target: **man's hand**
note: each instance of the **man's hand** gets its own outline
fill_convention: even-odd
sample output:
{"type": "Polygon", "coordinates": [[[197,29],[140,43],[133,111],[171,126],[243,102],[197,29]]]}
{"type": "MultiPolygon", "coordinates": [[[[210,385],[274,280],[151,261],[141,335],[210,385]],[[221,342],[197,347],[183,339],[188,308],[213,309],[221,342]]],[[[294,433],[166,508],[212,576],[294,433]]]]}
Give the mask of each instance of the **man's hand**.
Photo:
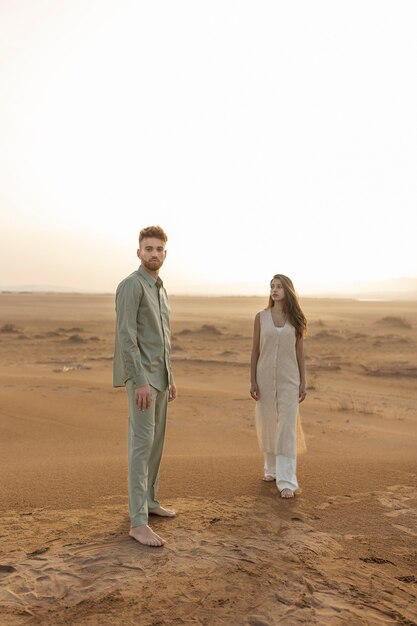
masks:
{"type": "Polygon", "coordinates": [[[177,396],[177,390],[175,385],[173,384],[174,385],[169,385],[169,391],[168,400],[169,402],[175,400],[177,396]]]}
{"type": "Polygon", "coordinates": [[[135,402],[138,407],[139,411],[144,411],[150,408],[152,399],[152,391],[150,385],[147,384],[135,389],[135,402]]]}

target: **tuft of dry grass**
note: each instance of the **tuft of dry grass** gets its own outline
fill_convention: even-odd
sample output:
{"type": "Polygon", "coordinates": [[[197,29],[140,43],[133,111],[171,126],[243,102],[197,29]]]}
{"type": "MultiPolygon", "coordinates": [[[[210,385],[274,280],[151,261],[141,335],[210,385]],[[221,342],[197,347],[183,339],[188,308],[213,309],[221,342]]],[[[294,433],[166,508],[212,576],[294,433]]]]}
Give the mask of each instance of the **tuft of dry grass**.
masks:
{"type": "Polygon", "coordinates": [[[337,407],[338,410],[344,412],[353,412],[354,410],[354,404],[352,399],[350,398],[341,398],[337,407]]]}
{"type": "Polygon", "coordinates": [[[356,411],[364,415],[374,415],[377,413],[374,409],[369,403],[365,402],[358,405],[355,408],[356,411]]]}
{"type": "Polygon", "coordinates": [[[339,400],[337,410],[341,412],[358,413],[364,415],[375,415],[376,411],[369,402],[356,402],[350,397],[344,397],[339,400]]]}

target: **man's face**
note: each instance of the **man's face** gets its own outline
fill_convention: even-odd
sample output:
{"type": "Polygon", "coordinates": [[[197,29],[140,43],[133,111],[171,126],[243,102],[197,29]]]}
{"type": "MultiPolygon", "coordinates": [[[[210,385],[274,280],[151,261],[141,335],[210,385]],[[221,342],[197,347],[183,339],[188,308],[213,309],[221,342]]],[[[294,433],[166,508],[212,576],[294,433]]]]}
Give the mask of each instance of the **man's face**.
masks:
{"type": "Polygon", "coordinates": [[[144,267],[150,272],[157,272],[163,264],[166,256],[165,243],[160,239],[152,237],[145,237],[140,243],[140,247],[137,251],[137,255],[144,267]]]}

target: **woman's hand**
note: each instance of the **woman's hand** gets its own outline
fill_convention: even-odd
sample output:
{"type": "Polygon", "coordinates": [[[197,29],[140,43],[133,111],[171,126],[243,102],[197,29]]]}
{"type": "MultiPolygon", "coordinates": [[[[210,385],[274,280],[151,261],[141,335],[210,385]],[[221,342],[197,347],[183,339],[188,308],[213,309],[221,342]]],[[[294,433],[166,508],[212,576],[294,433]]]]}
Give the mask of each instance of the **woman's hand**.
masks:
{"type": "Polygon", "coordinates": [[[251,383],[250,390],[250,394],[252,398],[256,401],[259,399],[259,392],[257,383],[251,383]]]}
{"type": "Polygon", "coordinates": [[[306,388],[304,383],[301,383],[299,387],[299,403],[303,402],[306,397],[307,393],[306,388]]]}

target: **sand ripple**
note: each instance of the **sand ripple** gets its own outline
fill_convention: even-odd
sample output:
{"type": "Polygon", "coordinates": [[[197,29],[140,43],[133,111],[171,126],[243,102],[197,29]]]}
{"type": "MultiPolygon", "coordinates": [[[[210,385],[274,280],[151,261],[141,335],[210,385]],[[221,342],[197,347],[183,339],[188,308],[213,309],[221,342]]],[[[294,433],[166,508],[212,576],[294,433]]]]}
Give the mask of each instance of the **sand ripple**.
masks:
{"type": "MultiPolygon", "coordinates": [[[[30,545],[32,549],[14,556],[8,565],[15,571],[1,571],[0,604],[7,619],[4,624],[170,624],[245,624],[253,626],[284,624],[415,624],[412,606],[412,585],[392,579],[393,564],[367,563],[358,559],[353,563],[338,541],[315,528],[308,517],[299,512],[295,501],[291,517],[281,515],[283,503],[240,497],[232,501],[178,500],[172,503],[180,513],[175,520],[156,520],[157,531],[169,540],[163,550],[142,547],[128,537],[124,505],[104,505],[94,510],[67,511],[67,527],[60,511],[39,511],[30,516],[8,519],[9,533],[22,533],[22,544],[30,545]],[[39,525],[47,525],[52,536],[45,535],[40,546],[39,525]],[[115,519],[121,525],[115,531],[115,519]]],[[[376,494],[389,515],[403,508],[409,494],[404,492],[392,505],[392,492],[376,494]]]]}

